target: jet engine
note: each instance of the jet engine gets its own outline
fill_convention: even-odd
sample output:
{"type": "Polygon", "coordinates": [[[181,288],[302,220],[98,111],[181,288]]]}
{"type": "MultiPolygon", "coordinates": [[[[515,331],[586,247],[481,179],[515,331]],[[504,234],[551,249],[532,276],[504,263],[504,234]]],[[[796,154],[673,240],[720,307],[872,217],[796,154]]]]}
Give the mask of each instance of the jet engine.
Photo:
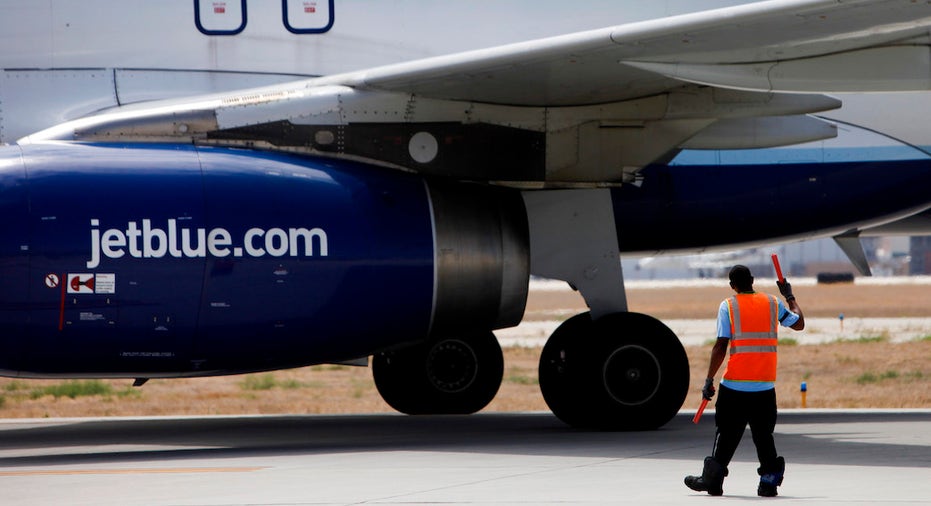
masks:
{"type": "Polygon", "coordinates": [[[0,148],[0,209],[3,213],[0,267],[5,286],[0,299],[0,370],[6,375],[29,377],[170,377],[227,374],[351,360],[460,333],[483,333],[519,322],[526,302],[529,271],[526,217],[519,193],[477,185],[428,181],[415,175],[348,162],[247,150],[170,145],[108,145],[57,143],[0,148]]]}

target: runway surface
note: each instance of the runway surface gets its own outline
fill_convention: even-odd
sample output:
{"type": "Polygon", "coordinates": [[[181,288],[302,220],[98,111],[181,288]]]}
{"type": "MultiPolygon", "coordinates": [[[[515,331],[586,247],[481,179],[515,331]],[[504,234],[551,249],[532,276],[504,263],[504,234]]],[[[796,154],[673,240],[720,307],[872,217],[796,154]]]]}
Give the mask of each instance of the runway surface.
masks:
{"type": "MultiPolygon", "coordinates": [[[[590,432],[569,429],[548,413],[500,413],[442,417],[409,417],[401,415],[212,417],[192,418],[9,420],[0,422],[0,505],[169,505],[490,504],[706,504],[718,500],[691,491],[682,484],[683,476],[699,472],[702,458],[710,451],[714,428],[712,411],[697,425],[692,425],[690,413],[682,413],[660,431],[624,433],[590,432]]],[[[931,410],[896,412],[793,411],[780,413],[776,445],[789,463],[779,500],[781,504],[927,504],[931,495],[931,410]]],[[[726,505],[758,501],[755,454],[748,434],[731,466],[725,489],[726,505]]]]}

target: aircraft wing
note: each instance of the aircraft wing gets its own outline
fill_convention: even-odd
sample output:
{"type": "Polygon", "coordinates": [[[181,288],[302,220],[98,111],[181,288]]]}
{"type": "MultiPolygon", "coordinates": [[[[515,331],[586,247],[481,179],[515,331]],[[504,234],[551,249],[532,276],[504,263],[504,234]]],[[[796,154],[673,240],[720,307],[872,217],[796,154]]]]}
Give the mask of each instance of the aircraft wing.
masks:
{"type": "Polygon", "coordinates": [[[681,148],[726,149],[772,147],[828,138],[837,135],[834,124],[808,115],[841,106],[835,98],[799,92],[928,90],[931,76],[928,28],[931,24],[931,2],[910,0],[774,0],[619,26],[225,94],[142,104],[77,120],[37,134],[32,139],[179,141],[238,143],[350,157],[415,171],[466,179],[559,184],[599,184],[634,180],[639,169],[681,148]]]}
{"type": "Polygon", "coordinates": [[[356,87],[415,94],[426,97],[514,105],[562,106],[612,102],[643,97],[678,85],[669,79],[758,91],[884,91],[927,89],[931,80],[928,31],[931,24],[931,3],[911,0],[774,0],[618,26],[547,39],[395,65],[336,77],[333,81],[356,87]]]}

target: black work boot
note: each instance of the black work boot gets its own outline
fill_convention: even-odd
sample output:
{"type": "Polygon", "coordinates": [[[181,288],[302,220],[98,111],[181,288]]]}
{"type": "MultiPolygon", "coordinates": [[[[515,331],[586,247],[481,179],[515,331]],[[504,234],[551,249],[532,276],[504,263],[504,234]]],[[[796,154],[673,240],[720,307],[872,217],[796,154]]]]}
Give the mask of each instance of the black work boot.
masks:
{"type": "Polygon", "coordinates": [[[689,488],[696,491],[704,491],[713,496],[719,496],[723,494],[723,481],[728,473],[727,469],[719,464],[713,457],[706,457],[704,460],[704,466],[701,476],[687,476],[684,481],[689,488]]]}
{"type": "Polygon", "coordinates": [[[758,473],[760,476],[760,482],[758,488],[758,495],[765,497],[773,497],[778,496],[777,487],[782,484],[785,470],[785,461],[783,457],[777,457],[776,460],[768,465],[758,468],[758,473]]]}

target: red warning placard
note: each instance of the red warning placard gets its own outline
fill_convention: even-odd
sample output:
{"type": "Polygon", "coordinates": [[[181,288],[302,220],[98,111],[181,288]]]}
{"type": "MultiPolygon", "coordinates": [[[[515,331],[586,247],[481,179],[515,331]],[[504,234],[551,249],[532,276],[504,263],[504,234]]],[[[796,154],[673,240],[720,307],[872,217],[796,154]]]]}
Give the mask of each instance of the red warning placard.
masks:
{"type": "Polygon", "coordinates": [[[88,273],[78,273],[76,274],[68,274],[67,289],[67,293],[72,294],[93,294],[95,285],[95,275],[88,273]]]}

